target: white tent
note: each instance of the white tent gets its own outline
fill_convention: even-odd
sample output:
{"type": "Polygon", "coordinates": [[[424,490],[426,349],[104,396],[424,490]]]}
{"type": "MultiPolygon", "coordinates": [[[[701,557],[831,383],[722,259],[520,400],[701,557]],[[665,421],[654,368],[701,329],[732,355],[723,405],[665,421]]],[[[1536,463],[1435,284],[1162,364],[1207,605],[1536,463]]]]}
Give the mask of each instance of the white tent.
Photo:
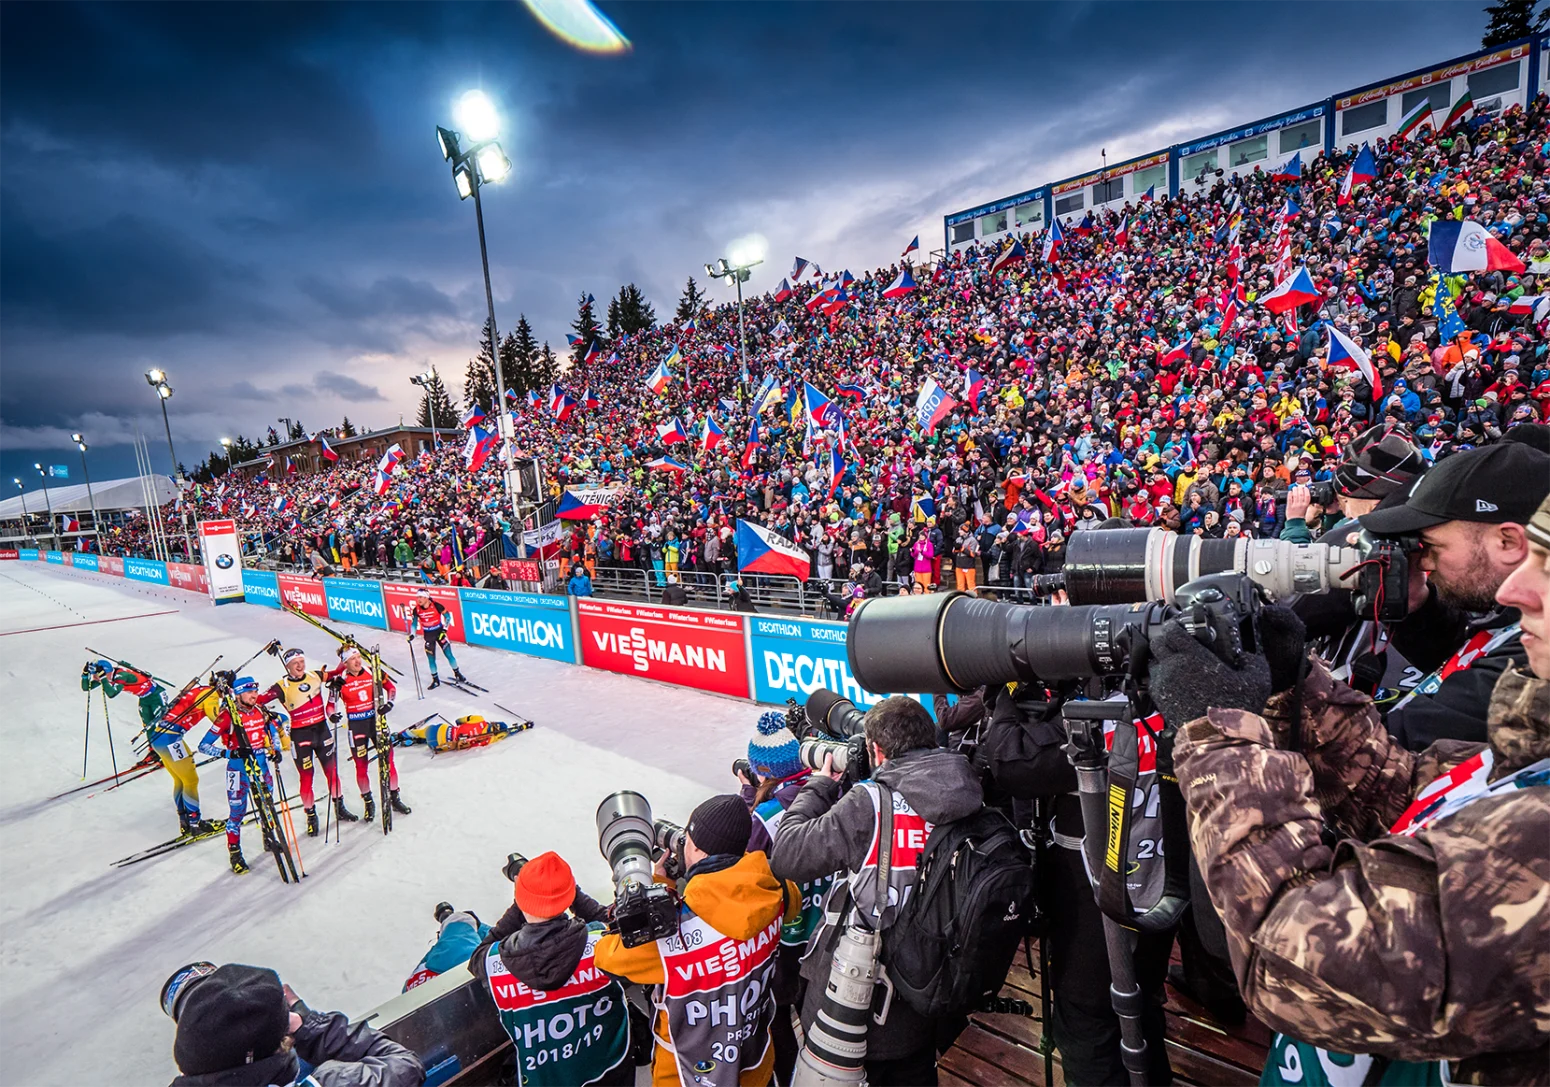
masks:
{"type": "MultiPolygon", "coordinates": [[[[45,515],[50,508],[55,514],[91,511],[94,501],[97,511],[106,512],[145,508],[146,487],[141,476],[92,483],[90,500],[85,483],[49,487],[46,496],[42,487],[0,501],[0,520],[17,520],[23,516],[24,502],[26,513],[35,516],[45,515]]],[[[164,504],[176,498],[176,485],[167,475],[154,474],[147,477],[159,504],[164,504]]]]}

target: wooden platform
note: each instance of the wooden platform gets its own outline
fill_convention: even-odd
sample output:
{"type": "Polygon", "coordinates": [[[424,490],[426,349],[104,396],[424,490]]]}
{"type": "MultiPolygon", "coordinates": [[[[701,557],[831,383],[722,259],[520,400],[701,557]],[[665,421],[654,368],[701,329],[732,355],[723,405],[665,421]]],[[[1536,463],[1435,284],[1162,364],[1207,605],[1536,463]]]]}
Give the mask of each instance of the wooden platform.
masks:
{"type": "MultiPolygon", "coordinates": [[[[1035,1007],[1035,1017],[978,1013],[954,1046],[939,1062],[940,1082],[948,1087],[994,1087],[1000,1085],[1043,1087],[1064,1087],[1058,1051],[1053,1060],[1053,1084],[1045,1084],[1044,1059],[1039,1049],[1043,1028],[1040,1013],[1039,957],[1034,943],[1032,959],[1035,973],[1030,973],[1024,960],[1014,965],[1001,995],[1026,1001],[1035,1007]]],[[[1206,1011],[1169,985],[1166,1013],[1169,1054],[1176,1083],[1204,1087],[1257,1084],[1273,1034],[1251,1017],[1243,1027],[1228,1029],[1212,1021],[1206,1011]]]]}

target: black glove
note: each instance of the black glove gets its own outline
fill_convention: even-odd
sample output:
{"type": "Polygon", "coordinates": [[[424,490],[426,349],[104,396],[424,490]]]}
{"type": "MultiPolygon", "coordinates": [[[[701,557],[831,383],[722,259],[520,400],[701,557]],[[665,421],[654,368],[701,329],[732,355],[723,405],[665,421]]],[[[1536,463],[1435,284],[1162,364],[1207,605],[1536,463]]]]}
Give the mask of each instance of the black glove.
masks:
{"type": "Polygon", "coordinates": [[[268,758],[270,763],[275,766],[279,766],[283,760],[282,752],[277,748],[268,751],[268,758]]]}
{"type": "Polygon", "coordinates": [[[328,718],[331,723],[336,724],[340,722],[342,718],[342,714],[337,711],[329,713],[328,718]]]}
{"type": "Polygon", "coordinates": [[[1291,689],[1301,681],[1307,670],[1306,626],[1291,608],[1279,605],[1261,608],[1257,627],[1261,648],[1268,662],[1272,694],[1280,693],[1291,689]]]}
{"type": "Polygon", "coordinates": [[[385,715],[391,711],[393,707],[393,703],[392,700],[387,700],[379,704],[378,711],[379,715],[385,715]]]}
{"type": "Polygon", "coordinates": [[[222,692],[229,690],[231,686],[235,681],[236,677],[234,671],[225,670],[221,671],[213,671],[211,677],[213,687],[222,692]]]}
{"type": "Polygon", "coordinates": [[[270,641],[264,648],[263,651],[274,657],[279,657],[281,644],[279,640],[275,639],[270,641]]]}
{"type": "Polygon", "coordinates": [[[1270,667],[1264,655],[1244,653],[1241,667],[1234,668],[1191,635],[1175,618],[1164,625],[1159,635],[1150,639],[1150,696],[1169,726],[1176,729],[1205,715],[1209,709],[1240,709],[1260,714],[1271,693],[1270,667]]]}

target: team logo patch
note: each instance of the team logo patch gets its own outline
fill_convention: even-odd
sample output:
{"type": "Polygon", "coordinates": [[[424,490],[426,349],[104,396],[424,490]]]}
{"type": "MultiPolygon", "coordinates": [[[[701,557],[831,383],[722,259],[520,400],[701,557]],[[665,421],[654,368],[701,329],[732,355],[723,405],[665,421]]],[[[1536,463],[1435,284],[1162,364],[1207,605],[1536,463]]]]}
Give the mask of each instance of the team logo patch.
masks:
{"type": "Polygon", "coordinates": [[[695,1063],[693,1066],[694,1071],[701,1074],[707,1074],[713,1071],[717,1066],[717,1062],[709,1060],[702,1060],[695,1063]]]}

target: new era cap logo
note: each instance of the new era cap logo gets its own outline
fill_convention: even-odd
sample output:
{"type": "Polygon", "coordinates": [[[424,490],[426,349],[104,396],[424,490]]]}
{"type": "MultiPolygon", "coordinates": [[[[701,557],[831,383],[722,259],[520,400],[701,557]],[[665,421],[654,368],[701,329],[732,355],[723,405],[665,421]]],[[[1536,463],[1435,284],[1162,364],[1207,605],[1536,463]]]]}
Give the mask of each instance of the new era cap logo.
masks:
{"type": "Polygon", "coordinates": [[[1486,512],[1498,512],[1498,506],[1483,499],[1476,499],[1475,508],[1475,512],[1479,513],[1486,512]]]}

